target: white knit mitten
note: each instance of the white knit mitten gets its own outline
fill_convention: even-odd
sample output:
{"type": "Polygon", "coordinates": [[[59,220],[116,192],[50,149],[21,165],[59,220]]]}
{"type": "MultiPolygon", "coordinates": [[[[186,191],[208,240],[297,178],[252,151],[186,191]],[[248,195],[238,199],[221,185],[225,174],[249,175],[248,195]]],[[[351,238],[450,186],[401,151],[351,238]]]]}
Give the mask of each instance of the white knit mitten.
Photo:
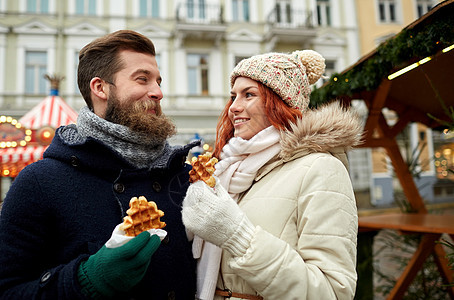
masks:
{"type": "Polygon", "coordinates": [[[194,183],[188,188],[186,196],[183,202],[182,218],[183,222],[187,229],[203,239],[209,242],[229,251],[235,256],[241,256],[245,254],[253,235],[255,229],[253,225],[241,210],[237,204],[220,184],[218,180],[214,189],[209,187],[202,181],[198,181],[194,183]]]}

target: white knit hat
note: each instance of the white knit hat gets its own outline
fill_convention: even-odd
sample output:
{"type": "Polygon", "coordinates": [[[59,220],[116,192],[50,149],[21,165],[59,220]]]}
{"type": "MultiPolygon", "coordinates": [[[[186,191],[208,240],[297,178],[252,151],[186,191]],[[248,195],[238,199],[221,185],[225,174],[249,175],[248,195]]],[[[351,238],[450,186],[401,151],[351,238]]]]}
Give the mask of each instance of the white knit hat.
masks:
{"type": "Polygon", "coordinates": [[[301,51],[295,51],[291,54],[279,53],[269,53],[250,57],[239,62],[230,75],[230,83],[232,88],[237,77],[247,77],[260,82],[269,87],[281,97],[290,107],[298,109],[302,111],[306,110],[309,104],[311,89],[310,85],[314,84],[322,75],[325,69],[325,59],[318,53],[312,50],[305,50],[301,51]]]}

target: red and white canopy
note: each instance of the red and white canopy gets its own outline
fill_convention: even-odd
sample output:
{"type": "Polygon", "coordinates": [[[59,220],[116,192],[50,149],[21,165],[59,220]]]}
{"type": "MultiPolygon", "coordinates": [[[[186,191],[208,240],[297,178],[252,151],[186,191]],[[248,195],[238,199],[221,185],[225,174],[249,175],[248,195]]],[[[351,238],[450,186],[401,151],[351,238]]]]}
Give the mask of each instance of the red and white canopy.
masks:
{"type": "Polygon", "coordinates": [[[39,146],[30,146],[20,147],[1,149],[0,152],[0,163],[10,163],[27,162],[32,161],[30,162],[36,161],[42,158],[42,155],[47,146],[37,145],[39,146]]]}
{"type": "MultiPolygon", "coordinates": [[[[23,127],[35,130],[39,129],[45,126],[49,126],[55,129],[63,125],[67,125],[76,122],[78,114],[60,97],[55,95],[45,97],[45,99],[33,108],[21,118],[18,121],[23,127]]],[[[0,176],[6,176],[15,177],[20,170],[27,165],[42,158],[44,152],[47,148],[47,145],[30,145],[30,144],[24,147],[20,147],[0,149],[0,176]]]]}
{"type": "Polygon", "coordinates": [[[42,127],[47,125],[52,127],[56,129],[60,126],[75,123],[78,115],[61,97],[57,96],[47,96],[44,100],[33,108],[21,118],[18,120],[24,127],[32,129],[38,129],[42,127]]]}

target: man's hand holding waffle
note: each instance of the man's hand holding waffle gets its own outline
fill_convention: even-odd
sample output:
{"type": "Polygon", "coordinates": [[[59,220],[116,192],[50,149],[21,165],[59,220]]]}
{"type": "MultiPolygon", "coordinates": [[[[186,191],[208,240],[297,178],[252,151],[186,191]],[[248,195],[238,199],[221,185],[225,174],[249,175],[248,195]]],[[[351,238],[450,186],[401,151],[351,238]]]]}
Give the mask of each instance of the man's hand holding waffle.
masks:
{"type": "Polygon", "coordinates": [[[122,223],[119,228],[124,231],[126,236],[136,236],[142,232],[147,230],[154,229],[160,229],[166,226],[165,222],[160,222],[160,217],[164,216],[164,212],[158,209],[156,203],[152,201],[148,202],[144,196],[140,196],[139,198],[133,197],[130,201],[130,208],[126,211],[127,215],[122,223]]]}
{"type": "Polygon", "coordinates": [[[86,293],[94,296],[97,298],[105,297],[110,298],[118,294],[129,290],[141,281],[150,263],[152,256],[159,247],[162,240],[167,233],[161,229],[166,225],[159,220],[165,213],[158,209],[155,202],[148,202],[144,196],[138,198],[134,197],[130,200],[130,207],[127,211],[127,215],[122,224],[117,225],[109,241],[96,253],[90,256],[87,261],[82,261],[78,270],[78,279],[86,293]],[[122,273],[126,276],[117,276],[122,273]]]}

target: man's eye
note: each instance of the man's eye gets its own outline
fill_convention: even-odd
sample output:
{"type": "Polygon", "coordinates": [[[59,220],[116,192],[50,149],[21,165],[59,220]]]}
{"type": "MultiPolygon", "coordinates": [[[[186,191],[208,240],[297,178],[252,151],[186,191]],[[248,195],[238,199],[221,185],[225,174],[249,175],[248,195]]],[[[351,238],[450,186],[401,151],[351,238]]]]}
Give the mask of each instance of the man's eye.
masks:
{"type": "Polygon", "coordinates": [[[148,79],[145,77],[138,77],[140,78],[136,78],[139,80],[145,82],[147,82],[148,79]]]}

